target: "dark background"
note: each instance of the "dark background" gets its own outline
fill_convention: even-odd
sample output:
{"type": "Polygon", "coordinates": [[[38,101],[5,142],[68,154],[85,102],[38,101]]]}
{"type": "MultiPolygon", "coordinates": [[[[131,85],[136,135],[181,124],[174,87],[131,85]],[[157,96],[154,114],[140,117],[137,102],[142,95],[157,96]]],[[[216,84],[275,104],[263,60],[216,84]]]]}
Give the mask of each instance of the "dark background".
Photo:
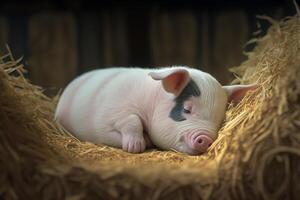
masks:
{"type": "Polygon", "coordinates": [[[186,65],[206,71],[212,74],[223,84],[231,82],[232,75],[226,70],[230,67],[238,65],[245,59],[243,51],[252,49],[253,45],[244,46],[247,41],[253,37],[253,33],[261,27],[262,31],[254,37],[259,37],[264,34],[270,24],[264,20],[258,20],[255,15],[267,15],[279,20],[286,16],[295,15],[295,8],[292,0],[281,1],[277,0],[252,0],[246,1],[229,0],[225,1],[215,0],[193,1],[189,0],[125,1],[108,0],[100,1],[79,0],[49,1],[11,1],[1,2],[0,11],[0,54],[5,53],[5,43],[9,45],[16,58],[23,56],[29,72],[29,78],[35,83],[41,85],[47,89],[64,87],[69,81],[79,74],[92,69],[116,66],[127,66],[150,67],[177,65],[186,65]]]}

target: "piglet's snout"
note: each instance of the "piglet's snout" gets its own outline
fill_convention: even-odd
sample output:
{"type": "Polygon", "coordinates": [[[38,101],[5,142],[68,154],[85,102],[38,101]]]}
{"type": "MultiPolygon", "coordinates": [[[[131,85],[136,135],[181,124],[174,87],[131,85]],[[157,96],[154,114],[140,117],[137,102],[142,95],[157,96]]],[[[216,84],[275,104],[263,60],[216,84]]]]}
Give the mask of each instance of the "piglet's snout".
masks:
{"type": "Polygon", "coordinates": [[[200,132],[200,133],[193,134],[189,137],[186,138],[190,141],[187,141],[188,145],[189,143],[190,148],[200,153],[206,152],[209,147],[210,147],[213,142],[213,140],[212,138],[208,136],[208,134],[204,132],[200,132]]]}

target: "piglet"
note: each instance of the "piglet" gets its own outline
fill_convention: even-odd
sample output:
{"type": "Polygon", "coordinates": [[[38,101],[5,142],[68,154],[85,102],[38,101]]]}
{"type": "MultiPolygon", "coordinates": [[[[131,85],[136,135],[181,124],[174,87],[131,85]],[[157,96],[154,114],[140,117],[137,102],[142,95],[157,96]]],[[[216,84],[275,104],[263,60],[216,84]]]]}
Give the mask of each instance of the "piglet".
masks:
{"type": "Polygon", "coordinates": [[[104,144],[122,149],[132,153],[139,153],[153,145],[162,149],[178,151],[193,155],[205,152],[217,137],[217,133],[224,119],[228,101],[239,102],[247,91],[255,88],[256,84],[248,85],[241,85],[221,86],[219,82],[209,74],[199,70],[186,67],[169,67],[160,69],[122,68],[115,68],[96,70],[83,74],[71,82],[64,91],[58,103],[55,118],[70,132],[79,139],[98,144],[104,144]]]}

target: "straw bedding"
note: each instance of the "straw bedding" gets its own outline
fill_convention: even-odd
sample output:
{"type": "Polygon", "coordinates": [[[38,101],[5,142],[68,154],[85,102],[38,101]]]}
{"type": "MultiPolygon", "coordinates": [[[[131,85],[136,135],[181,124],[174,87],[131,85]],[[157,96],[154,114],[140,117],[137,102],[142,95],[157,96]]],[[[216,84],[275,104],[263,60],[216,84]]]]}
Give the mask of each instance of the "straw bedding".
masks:
{"type": "Polygon", "coordinates": [[[299,198],[300,184],[300,108],[300,23],[299,15],[278,22],[268,19],[273,24],[265,36],[251,41],[258,43],[254,51],[247,53],[248,60],[232,70],[236,75],[235,83],[259,83],[260,87],[246,96],[238,105],[230,105],[226,119],[217,140],[206,154],[195,156],[190,156],[180,153],[153,149],[141,154],[130,154],[114,148],[78,141],[52,120],[57,98],[49,98],[43,94],[43,89],[30,83],[23,75],[24,70],[20,60],[15,60],[10,52],[1,58],[0,72],[0,195],[5,199],[66,199],[70,200],[85,199],[295,199],[299,198]]]}

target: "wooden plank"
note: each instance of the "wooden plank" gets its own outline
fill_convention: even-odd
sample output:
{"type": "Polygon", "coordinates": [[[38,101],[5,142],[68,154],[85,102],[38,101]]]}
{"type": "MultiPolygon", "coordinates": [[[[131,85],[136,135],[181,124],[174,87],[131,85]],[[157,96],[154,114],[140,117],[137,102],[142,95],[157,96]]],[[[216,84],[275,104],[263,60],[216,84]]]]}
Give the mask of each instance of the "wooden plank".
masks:
{"type": "Polygon", "coordinates": [[[31,80],[36,83],[45,87],[64,87],[69,81],[75,77],[77,70],[77,38],[75,20],[72,14],[66,13],[49,12],[49,13],[36,14],[30,17],[29,26],[29,39],[30,55],[29,59],[31,80]]]}
{"type": "Polygon", "coordinates": [[[155,10],[151,14],[150,24],[151,38],[150,49],[151,47],[152,62],[154,66],[165,66],[172,65],[172,64],[171,60],[175,58],[172,58],[171,50],[173,46],[172,43],[174,35],[173,33],[172,35],[172,28],[170,20],[170,16],[166,13],[160,13],[159,11],[155,10]]]}
{"type": "Polygon", "coordinates": [[[118,66],[128,66],[128,62],[129,52],[128,47],[127,20],[127,13],[123,9],[106,10],[100,13],[102,14],[94,13],[84,13],[79,16],[79,57],[80,63],[79,72],[81,73],[92,69],[101,68],[113,67],[118,66]]]}
{"type": "Polygon", "coordinates": [[[107,10],[100,13],[102,14],[88,14],[81,19],[80,32],[80,52],[81,68],[85,71],[96,68],[103,68],[119,66],[128,66],[128,61],[129,53],[128,49],[127,19],[127,15],[125,11],[120,9],[114,9],[112,10],[107,10]],[[91,67],[86,67],[88,65],[91,67]]]}
{"type": "Polygon", "coordinates": [[[102,63],[103,57],[101,53],[102,53],[101,46],[101,40],[103,36],[102,31],[100,27],[100,16],[96,13],[84,13],[80,15],[79,16],[78,20],[79,18],[78,30],[79,60],[79,73],[82,73],[91,70],[91,69],[100,68],[102,63]]]}
{"type": "MultiPolygon", "coordinates": [[[[177,46],[178,44],[179,48],[174,48],[177,50],[179,59],[178,62],[182,65],[187,65],[193,67],[199,67],[196,62],[196,58],[198,39],[198,33],[196,16],[190,11],[188,12],[183,12],[179,13],[176,17],[175,32],[178,33],[178,41],[177,46]]],[[[175,40],[174,43],[176,44],[175,40]]]]}
{"type": "Polygon", "coordinates": [[[136,6],[138,7],[132,7],[135,9],[130,10],[128,14],[128,43],[130,51],[129,56],[129,64],[134,66],[147,67],[148,67],[150,63],[149,48],[149,16],[149,12],[146,7],[142,7],[136,6]]]}
{"type": "Polygon", "coordinates": [[[111,12],[107,12],[107,11],[101,13],[101,28],[102,34],[103,34],[101,39],[102,59],[101,64],[106,67],[110,67],[114,66],[114,61],[113,44],[114,46],[113,40],[114,38],[112,34],[113,34],[112,27],[112,16],[111,12]]]}
{"type": "Polygon", "coordinates": [[[213,69],[214,74],[221,83],[228,83],[232,78],[231,74],[227,70],[228,68],[239,65],[245,58],[243,54],[243,45],[247,42],[248,38],[248,24],[247,17],[244,11],[240,10],[228,10],[222,11],[216,16],[214,27],[214,31],[213,56],[213,61],[214,71],[213,69]]]}
{"type": "Polygon", "coordinates": [[[25,61],[26,59],[27,61],[28,50],[27,46],[28,30],[28,19],[26,15],[12,15],[8,17],[8,28],[9,32],[8,39],[8,44],[15,58],[19,58],[23,56],[25,61]]]}
{"type": "Polygon", "coordinates": [[[118,8],[113,11],[112,16],[112,26],[113,44],[112,49],[114,56],[114,63],[112,63],[116,66],[128,66],[129,62],[129,44],[128,40],[129,36],[128,31],[128,12],[123,9],[118,8]]]}
{"type": "Polygon", "coordinates": [[[193,13],[185,12],[176,13],[170,12],[157,13],[157,10],[156,13],[152,13],[151,18],[151,42],[152,62],[157,66],[183,65],[196,66],[197,39],[197,21],[195,16],[193,13]]]}
{"type": "Polygon", "coordinates": [[[210,34],[211,28],[211,19],[209,13],[206,11],[205,11],[201,13],[199,17],[199,23],[198,30],[199,34],[198,34],[200,42],[199,43],[199,47],[198,47],[200,50],[198,54],[198,55],[200,58],[199,65],[199,69],[209,73],[211,73],[213,72],[212,68],[213,68],[211,61],[212,51],[212,35],[210,34]]]}
{"type": "Polygon", "coordinates": [[[8,45],[8,23],[6,18],[1,16],[0,19],[0,54],[1,56],[7,53],[6,46],[7,43],[8,45]]]}

